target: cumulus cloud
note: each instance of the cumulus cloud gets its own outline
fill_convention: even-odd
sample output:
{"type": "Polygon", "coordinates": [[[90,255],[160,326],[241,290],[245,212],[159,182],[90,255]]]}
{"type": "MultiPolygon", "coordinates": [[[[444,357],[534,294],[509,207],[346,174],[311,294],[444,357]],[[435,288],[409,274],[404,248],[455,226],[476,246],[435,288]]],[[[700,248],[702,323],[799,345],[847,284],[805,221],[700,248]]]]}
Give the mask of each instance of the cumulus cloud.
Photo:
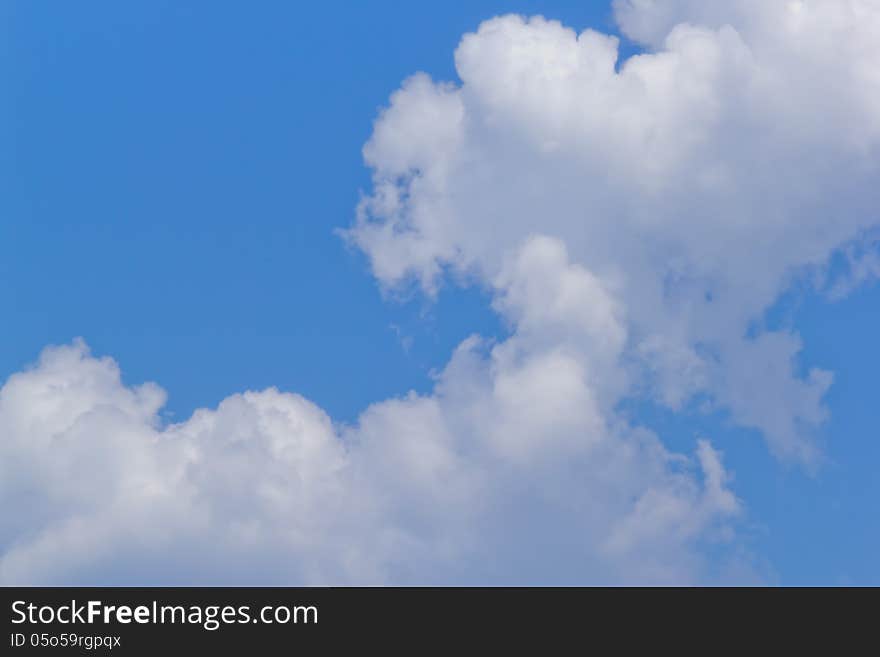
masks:
{"type": "MultiPolygon", "coordinates": [[[[83,343],[46,349],[36,366],[12,376],[0,391],[0,496],[7,511],[0,522],[0,580],[4,583],[261,583],[265,584],[583,582],[696,582],[712,573],[698,550],[708,540],[725,546],[724,528],[740,511],[717,452],[701,442],[695,459],[669,453],[650,431],[609,423],[591,385],[591,367],[574,345],[550,344],[531,348],[529,334],[517,334],[494,346],[474,336],[460,346],[430,396],[409,395],[370,406],[354,426],[335,426],[323,411],[303,398],[273,389],[230,396],[214,410],[200,410],[184,423],[163,426],[158,414],[165,395],[155,386],[127,387],[114,361],[92,357],[83,343]]],[[[552,282],[559,296],[580,271],[568,268],[552,282]]],[[[528,249],[559,251],[560,246],[538,243],[528,249]]],[[[562,312],[562,323],[581,319],[562,312]]]]}
{"type": "MultiPolygon", "coordinates": [[[[614,394],[644,394],[676,410],[698,395],[708,396],[740,424],[759,429],[779,457],[809,465],[817,460],[816,430],[827,415],[821,401],[832,375],[817,369],[801,376],[797,335],[762,330],[764,313],[803,271],[825,267],[833,254],[880,221],[876,180],[880,161],[880,5],[865,1],[766,2],[760,1],[621,0],[614,5],[623,32],[648,46],[648,52],[619,62],[617,39],[588,29],[580,34],[553,20],[507,16],[488,21],[462,39],[454,57],[461,84],[434,83],[421,73],[405,82],[379,120],[364,153],[374,172],[374,193],[364,200],[349,238],[368,253],[377,279],[388,288],[414,278],[432,295],[448,271],[491,288],[522,241],[535,233],[560,239],[583,274],[601,282],[621,322],[632,390],[614,394]]],[[[538,288],[534,309],[550,303],[538,288]]],[[[589,314],[592,302],[571,300],[589,314]]]]}
{"type": "Polygon", "coordinates": [[[688,583],[750,570],[735,531],[743,510],[718,451],[702,439],[692,455],[671,452],[649,428],[634,425],[619,411],[621,402],[639,396],[680,411],[699,395],[763,434],[780,458],[811,464],[819,457],[814,434],[827,415],[821,400],[832,375],[819,369],[801,373],[798,335],[761,329],[763,314],[802,272],[820,267],[875,224],[880,126],[880,8],[860,0],[800,2],[623,0],[614,5],[623,33],[646,45],[647,53],[619,62],[617,38],[589,30],[579,34],[555,21],[509,16],[493,19],[463,38],[455,54],[460,83],[440,83],[418,73],[393,94],[363,152],[375,181],[346,237],[366,252],[379,283],[389,289],[414,280],[430,296],[450,277],[485,287],[511,332],[502,342],[475,335],[460,344],[428,395],[409,394],[369,406],[353,425],[339,425],[307,399],[272,389],[235,395],[177,425],[161,422],[164,392],[155,385],[126,386],[114,361],[92,356],[83,342],[47,349],[34,366],[9,378],[0,391],[0,497],[7,512],[0,519],[0,581],[7,583],[688,583]]]}

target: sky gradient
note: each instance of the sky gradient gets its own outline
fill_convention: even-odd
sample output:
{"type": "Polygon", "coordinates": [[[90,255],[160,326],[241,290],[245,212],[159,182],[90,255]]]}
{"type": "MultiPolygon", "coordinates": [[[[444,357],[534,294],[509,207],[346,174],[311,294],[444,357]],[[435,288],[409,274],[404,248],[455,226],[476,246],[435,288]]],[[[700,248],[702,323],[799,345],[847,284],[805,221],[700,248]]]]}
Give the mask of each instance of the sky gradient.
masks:
{"type": "Polygon", "coordinates": [[[9,3],[0,8],[4,29],[0,71],[8,97],[0,110],[0,295],[2,322],[0,429],[3,507],[22,509],[2,523],[0,581],[32,583],[223,583],[224,568],[265,557],[267,564],[229,574],[233,582],[376,583],[762,582],[788,584],[880,584],[878,351],[877,178],[880,162],[880,105],[878,11],[856,0],[831,23],[832,3],[772,3],[782,14],[743,1],[704,4],[675,0],[641,12],[600,2],[323,3],[319,5],[143,2],[9,3]],[[143,490],[189,495],[204,532],[180,531],[185,518],[133,514],[160,536],[135,557],[126,556],[134,529],[113,523],[123,509],[150,506],[124,483],[144,480],[143,490]],[[310,462],[268,450],[236,451],[253,436],[274,446],[291,432],[264,418],[298,413],[310,462]],[[384,470],[425,465],[402,445],[434,422],[448,433],[428,438],[430,491],[384,470]],[[218,536],[234,535],[223,556],[199,573],[187,555],[218,536]],[[264,459],[280,504],[251,500],[264,459]],[[80,416],[88,418],[80,452],[53,458],[52,440],[74,441],[80,416]],[[76,484],[90,467],[120,473],[101,489],[76,484]],[[288,480],[339,470],[344,478],[287,491],[288,480]],[[74,520],[102,528],[84,547],[69,535],[74,520]],[[545,16],[562,24],[504,18],[469,39],[484,21],[511,14],[545,16]],[[301,398],[223,399],[273,387],[301,398]],[[81,336],[94,355],[118,362],[122,382],[76,343],[81,336]],[[168,393],[163,407],[151,392],[131,393],[142,382],[155,382],[168,393]],[[574,38],[587,29],[621,38],[618,60],[604,37],[574,38]],[[626,73],[626,57],[672,52],[677,59],[646,59],[626,73]],[[124,458],[126,439],[142,444],[136,467],[124,458]],[[698,26],[675,42],[663,39],[680,22],[698,26]],[[675,501],[647,512],[631,499],[654,499],[675,501]],[[68,419],[47,419],[85,399],[92,399],[68,419]],[[200,454],[190,463],[173,449],[175,441],[200,454]],[[69,345],[31,368],[47,345],[69,345]],[[657,455],[654,441],[690,464],[657,455]],[[111,406],[128,418],[95,420],[111,406]],[[180,468],[179,481],[150,477],[180,468]],[[579,451],[595,433],[599,452],[579,451]],[[488,419],[461,400],[478,399],[488,419]],[[670,527],[651,524],[668,511],[670,527]]]}

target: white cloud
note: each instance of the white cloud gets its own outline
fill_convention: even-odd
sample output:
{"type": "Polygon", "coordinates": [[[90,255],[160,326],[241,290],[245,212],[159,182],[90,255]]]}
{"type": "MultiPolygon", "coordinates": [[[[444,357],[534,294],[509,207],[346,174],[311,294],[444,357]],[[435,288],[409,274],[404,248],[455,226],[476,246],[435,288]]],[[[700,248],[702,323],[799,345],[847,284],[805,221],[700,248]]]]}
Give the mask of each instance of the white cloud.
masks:
{"type": "Polygon", "coordinates": [[[880,278],[880,232],[875,230],[875,234],[868,234],[862,235],[848,244],[839,253],[843,261],[843,272],[819,272],[819,283],[830,300],[837,301],[843,299],[857,288],[865,284],[872,283],[880,278]]]}
{"type": "Polygon", "coordinates": [[[430,396],[409,395],[370,406],[354,426],[334,426],[325,413],[301,397],[272,390],[230,396],[215,410],[199,410],[187,422],[163,427],[158,414],[165,395],[155,386],[125,387],[115,362],[92,357],[83,343],[47,349],[35,367],[12,376],[0,391],[0,498],[9,509],[0,526],[0,581],[7,583],[310,583],[695,582],[711,575],[711,565],[699,556],[705,540],[727,541],[720,532],[740,512],[716,452],[706,443],[700,444],[696,460],[668,452],[656,437],[615,417],[602,391],[614,355],[593,348],[620,349],[622,330],[606,292],[586,271],[568,262],[561,242],[535,237],[506,265],[499,305],[515,325],[512,337],[496,345],[474,336],[459,346],[430,396]],[[549,341],[536,327],[535,303],[557,337],[549,341]],[[546,294],[536,301],[529,287],[540,280],[546,294]],[[594,314],[583,314],[584,301],[593,305],[594,314]]]}
{"type": "Polygon", "coordinates": [[[512,334],[500,343],[473,335],[459,346],[429,396],[408,395],[370,406],[353,426],[337,426],[320,408],[298,396],[271,390],[236,395],[180,424],[165,426],[158,417],[165,395],[157,386],[126,387],[113,360],[93,358],[82,343],[48,349],[34,367],[11,377],[0,391],[0,497],[7,512],[0,519],[0,581],[38,583],[658,583],[703,581],[723,571],[746,573],[732,529],[741,509],[717,451],[700,440],[694,458],[670,452],[650,430],[629,424],[617,411],[620,402],[641,394],[677,410],[698,394],[707,396],[742,424],[758,428],[779,456],[809,464],[819,455],[813,436],[826,415],[821,401],[832,375],[817,369],[799,377],[797,335],[754,330],[762,315],[801,271],[819,266],[875,223],[880,125],[880,8],[870,2],[717,2],[630,0],[616,3],[623,30],[652,49],[617,66],[617,39],[588,30],[579,35],[556,22],[510,16],[489,21],[463,39],[455,55],[461,84],[439,84],[418,73],[393,94],[364,152],[375,183],[347,237],[366,251],[379,282],[388,289],[414,279],[432,295],[447,274],[485,286],[512,334]],[[703,555],[705,545],[727,546],[730,564],[703,555]]]}
{"type": "MultiPolygon", "coordinates": [[[[629,363],[630,392],[614,388],[611,397],[645,393],[677,410],[698,394],[708,395],[739,423],[759,429],[779,457],[812,465],[817,458],[816,433],[826,414],[821,401],[831,376],[819,370],[800,378],[797,335],[753,331],[766,311],[804,270],[825,266],[833,253],[879,222],[877,180],[880,153],[880,5],[858,1],[775,2],[738,0],[732,2],[625,0],[615,4],[623,31],[653,48],[618,65],[617,39],[588,30],[579,34],[555,21],[507,16],[489,21],[463,39],[455,54],[461,85],[433,84],[421,74],[404,83],[380,118],[365,152],[374,172],[374,193],[364,201],[349,238],[367,252],[380,283],[391,288],[414,277],[431,295],[447,270],[491,288],[504,274],[505,263],[529,235],[542,234],[561,240],[583,276],[601,283],[626,338],[622,360],[629,363]],[[416,130],[413,114],[432,119],[416,130]]],[[[540,328],[531,332],[552,340],[553,300],[544,297],[537,277],[528,292],[540,328]]],[[[571,299],[585,318],[593,311],[592,301],[571,299]]]]}

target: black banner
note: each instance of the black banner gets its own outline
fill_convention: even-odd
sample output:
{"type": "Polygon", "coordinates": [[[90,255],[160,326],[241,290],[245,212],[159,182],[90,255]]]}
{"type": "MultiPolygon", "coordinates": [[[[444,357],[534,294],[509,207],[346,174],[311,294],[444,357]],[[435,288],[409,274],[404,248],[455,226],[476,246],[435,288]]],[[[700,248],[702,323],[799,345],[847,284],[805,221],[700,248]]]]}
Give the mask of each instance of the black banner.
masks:
{"type": "MultiPolygon", "coordinates": [[[[642,589],[452,588],[3,588],[4,655],[49,654],[203,654],[211,649],[251,654],[255,650],[271,650],[270,654],[306,649],[329,650],[356,647],[373,650],[404,650],[412,654],[436,649],[469,651],[480,646],[530,648],[542,654],[568,653],[573,648],[606,654],[600,645],[613,645],[615,652],[628,647],[671,648],[698,643],[709,632],[726,646],[757,647],[774,636],[815,637],[845,605],[818,600],[814,592],[803,590],[762,591],[750,590],[642,589]]],[[[866,627],[856,613],[848,616],[845,631],[850,638],[866,627]]]]}

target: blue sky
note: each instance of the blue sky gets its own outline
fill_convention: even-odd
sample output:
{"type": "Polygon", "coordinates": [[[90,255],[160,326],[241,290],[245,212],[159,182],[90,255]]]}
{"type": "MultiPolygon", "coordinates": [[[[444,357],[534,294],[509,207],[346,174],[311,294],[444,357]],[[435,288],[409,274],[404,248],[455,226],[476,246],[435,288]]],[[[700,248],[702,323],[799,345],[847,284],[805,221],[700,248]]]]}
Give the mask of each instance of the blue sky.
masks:
{"type": "MultiPolygon", "coordinates": [[[[361,152],[380,109],[408,75],[423,70],[436,80],[458,81],[452,54],[462,35],[499,13],[542,14],[577,29],[617,32],[610,6],[605,2],[317,3],[186,3],[158,2],[6,3],[1,9],[4,28],[0,73],[7,98],[0,109],[0,301],[3,311],[0,377],[6,378],[35,360],[43,347],[83,336],[94,352],[119,361],[126,384],[157,380],[170,396],[162,416],[169,422],[184,421],[198,408],[212,408],[233,392],[274,386],[306,396],[338,422],[352,423],[369,404],[413,390],[427,394],[458,343],[472,333],[504,339],[510,330],[491,308],[488,290],[446,281],[435,301],[413,288],[384,299],[365,255],[337,234],[354,221],[355,208],[372,183],[361,152]]],[[[869,282],[842,300],[832,302],[807,285],[788,292],[769,315],[772,322],[801,334],[799,367],[832,370],[836,379],[825,398],[831,419],[818,430],[824,457],[815,469],[778,461],[767,449],[758,431],[738,426],[723,408],[706,414],[693,407],[674,413],[647,401],[631,405],[631,420],[654,428],[669,448],[691,453],[699,438],[710,437],[734,477],[731,486],[743,503],[742,544],[770,580],[785,584],[880,584],[880,501],[877,386],[880,286],[869,282]]],[[[623,54],[637,51],[625,38],[623,54]]]]}
{"type": "Polygon", "coordinates": [[[17,315],[4,329],[15,348],[3,354],[3,371],[16,371],[45,345],[84,335],[98,352],[118,354],[131,381],[162,378],[173,392],[168,408],[183,416],[196,407],[215,404],[232,390],[279,385],[319,400],[336,416],[352,418],[367,404],[411,387],[424,388],[428,369],[442,366],[453,346],[470,332],[497,329],[482,300],[453,292],[438,304],[384,304],[360,254],[345,249],[333,229],[349,226],[359,197],[370,181],[360,153],[378,109],[402,79],[420,69],[447,80],[455,77],[451,53],[461,35],[487,17],[509,11],[563,16],[578,24],[611,25],[609,8],[578,3],[434,3],[416,7],[397,2],[294,4],[272,1],[258,11],[230,3],[95,3],[60,8],[44,2],[4,6],[6,31],[3,73],[14,101],[4,107],[4,157],[3,292],[17,315]],[[392,325],[415,337],[412,354],[404,354],[392,325]],[[217,353],[235,360],[218,366],[217,353]]]}

